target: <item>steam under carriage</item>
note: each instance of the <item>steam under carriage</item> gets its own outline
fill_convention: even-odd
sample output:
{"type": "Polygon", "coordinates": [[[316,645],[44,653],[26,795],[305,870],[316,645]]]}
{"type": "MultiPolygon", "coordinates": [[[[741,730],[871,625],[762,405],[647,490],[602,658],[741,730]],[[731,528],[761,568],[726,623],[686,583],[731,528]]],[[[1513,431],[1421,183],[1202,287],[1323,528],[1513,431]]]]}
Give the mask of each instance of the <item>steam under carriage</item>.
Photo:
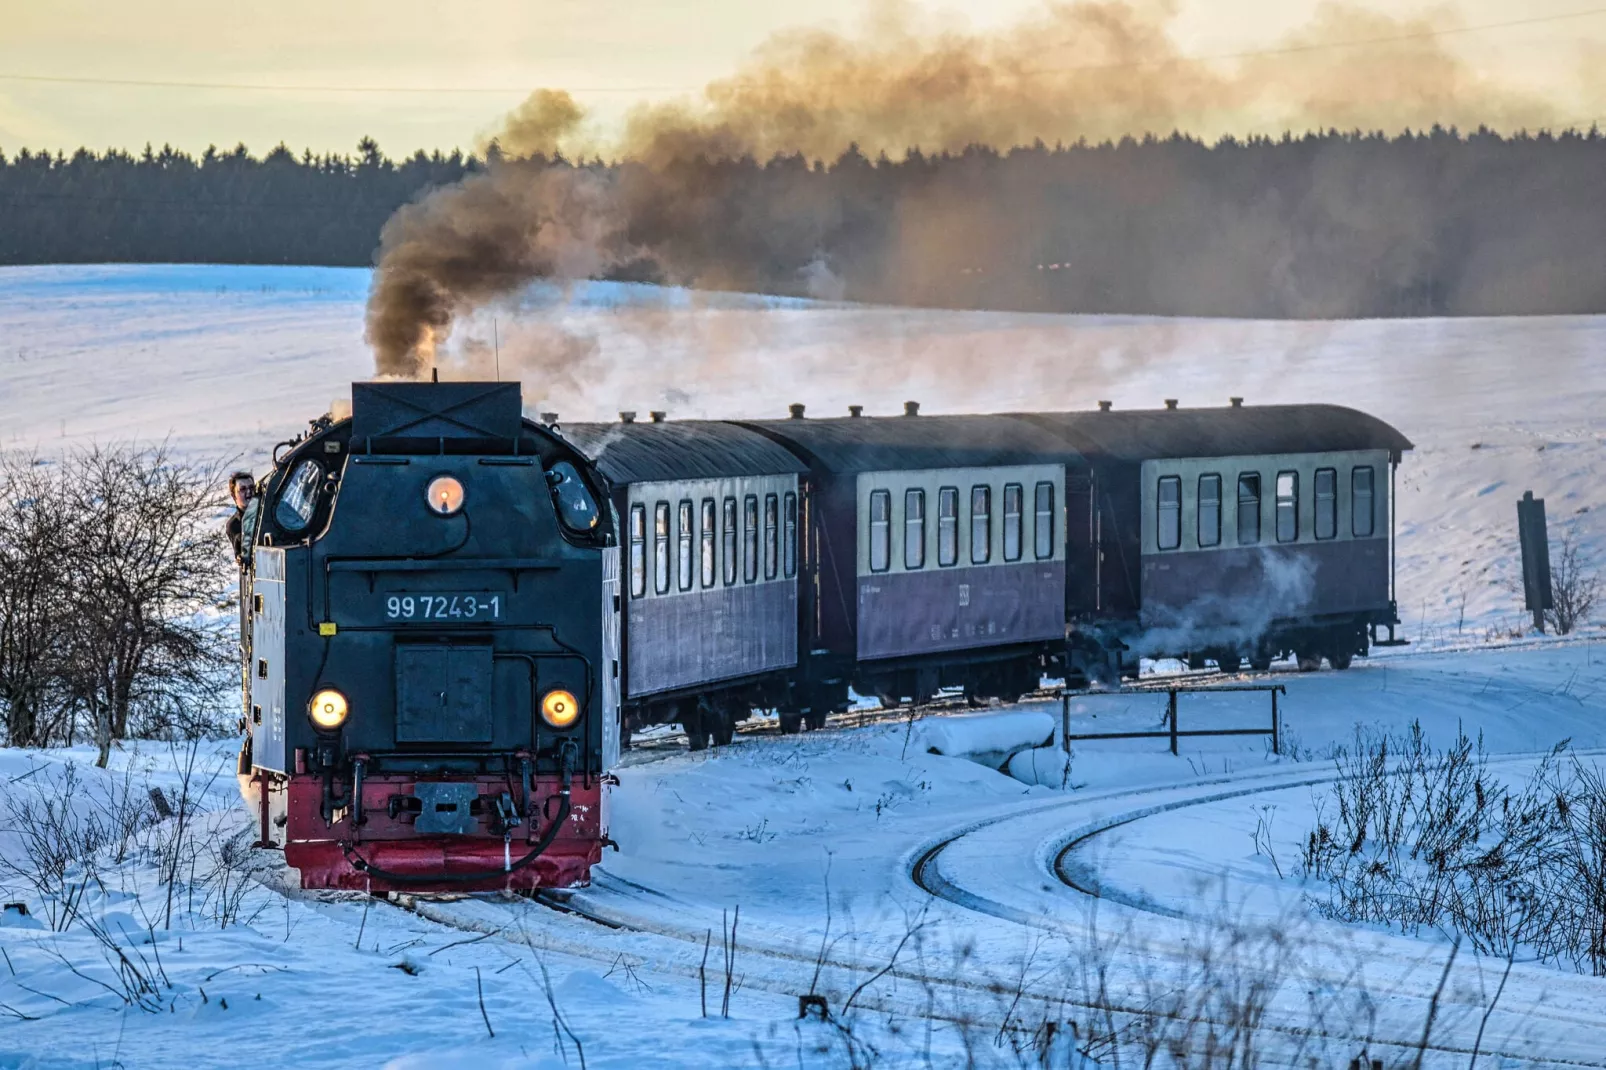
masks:
{"type": "Polygon", "coordinates": [[[1393,473],[1411,443],[1384,422],[1338,405],[1268,406],[976,416],[851,416],[747,422],[651,420],[562,426],[524,419],[515,384],[355,383],[351,417],[321,420],[280,455],[243,524],[248,739],[241,760],[267,843],[282,847],[307,887],[434,890],[544,887],[584,881],[607,839],[606,794],[623,735],[648,723],[680,723],[693,748],[729,742],[735,723],[756,708],[776,711],[783,732],[819,727],[857,692],[897,705],[957,687],[973,699],[1018,697],[1050,675],[1078,686],[1135,676],[1141,657],[1175,657],[1232,671],[1293,654],[1302,669],[1347,667],[1398,624],[1393,585],[1393,473]]]}

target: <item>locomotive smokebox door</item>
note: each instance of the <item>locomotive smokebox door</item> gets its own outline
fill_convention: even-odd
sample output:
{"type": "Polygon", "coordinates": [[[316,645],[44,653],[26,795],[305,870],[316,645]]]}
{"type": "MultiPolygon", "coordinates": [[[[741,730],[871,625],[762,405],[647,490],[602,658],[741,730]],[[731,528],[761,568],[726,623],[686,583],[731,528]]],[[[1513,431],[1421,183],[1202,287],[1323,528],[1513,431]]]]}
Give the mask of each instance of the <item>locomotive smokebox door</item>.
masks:
{"type": "Polygon", "coordinates": [[[407,644],[396,646],[397,743],[491,743],[493,736],[492,703],[493,659],[491,644],[407,644]]]}

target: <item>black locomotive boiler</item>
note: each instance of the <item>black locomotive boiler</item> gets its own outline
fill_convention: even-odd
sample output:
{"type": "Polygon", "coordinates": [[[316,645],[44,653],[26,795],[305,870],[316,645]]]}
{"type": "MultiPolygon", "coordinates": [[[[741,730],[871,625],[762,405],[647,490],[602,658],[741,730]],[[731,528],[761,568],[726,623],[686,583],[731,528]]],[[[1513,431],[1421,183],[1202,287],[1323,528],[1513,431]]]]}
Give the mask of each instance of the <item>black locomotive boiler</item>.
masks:
{"type": "Polygon", "coordinates": [[[276,451],[274,468],[242,521],[247,737],[240,763],[256,803],[262,844],[280,846],[305,887],[380,890],[503,889],[572,884],[586,879],[606,837],[607,772],[618,750],[618,553],[611,511],[600,506],[589,463],[549,429],[523,419],[518,385],[474,383],[358,383],[349,418],[314,422],[310,433],[276,451]]]}

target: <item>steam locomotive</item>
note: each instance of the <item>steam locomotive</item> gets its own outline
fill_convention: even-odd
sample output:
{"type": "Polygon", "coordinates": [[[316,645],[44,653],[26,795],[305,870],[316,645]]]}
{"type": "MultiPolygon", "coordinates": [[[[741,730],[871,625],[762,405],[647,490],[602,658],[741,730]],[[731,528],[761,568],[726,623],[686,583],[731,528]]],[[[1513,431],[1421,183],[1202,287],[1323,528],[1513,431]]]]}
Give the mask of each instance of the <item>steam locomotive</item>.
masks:
{"type": "Polygon", "coordinates": [[[349,417],[324,417],[281,451],[242,522],[247,737],[240,760],[266,845],[281,846],[306,887],[431,891],[546,887],[583,882],[607,839],[607,791],[624,732],[652,723],[680,723],[692,748],[724,743],[753,708],[776,710],[783,733],[818,727],[856,691],[898,705],[956,687],[972,698],[1017,698],[1049,674],[1075,684],[1119,682],[1145,657],[1176,657],[1233,671],[1292,654],[1303,669],[1342,668],[1395,634],[1392,476],[1411,442],[1379,419],[1335,405],[1206,408],[1005,415],[871,417],[807,418],[800,404],[782,421],[635,421],[560,426],[553,414],[526,420],[515,383],[357,383],[349,417]]]}

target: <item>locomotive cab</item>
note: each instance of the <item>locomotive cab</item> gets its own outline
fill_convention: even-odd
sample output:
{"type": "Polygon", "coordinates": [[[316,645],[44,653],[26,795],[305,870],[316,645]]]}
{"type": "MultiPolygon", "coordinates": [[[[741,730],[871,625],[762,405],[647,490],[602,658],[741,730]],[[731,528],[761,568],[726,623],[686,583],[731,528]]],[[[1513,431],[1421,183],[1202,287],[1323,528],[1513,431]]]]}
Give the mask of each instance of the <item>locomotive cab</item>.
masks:
{"type": "Polygon", "coordinates": [[[386,890],[466,890],[559,886],[585,881],[606,837],[606,776],[618,753],[618,555],[612,517],[582,458],[549,430],[524,420],[518,385],[494,383],[354,383],[350,419],[321,421],[276,457],[243,559],[249,736],[241,765],[253,786],[263,844],[282,847],[305,887],[386,890]]]}

